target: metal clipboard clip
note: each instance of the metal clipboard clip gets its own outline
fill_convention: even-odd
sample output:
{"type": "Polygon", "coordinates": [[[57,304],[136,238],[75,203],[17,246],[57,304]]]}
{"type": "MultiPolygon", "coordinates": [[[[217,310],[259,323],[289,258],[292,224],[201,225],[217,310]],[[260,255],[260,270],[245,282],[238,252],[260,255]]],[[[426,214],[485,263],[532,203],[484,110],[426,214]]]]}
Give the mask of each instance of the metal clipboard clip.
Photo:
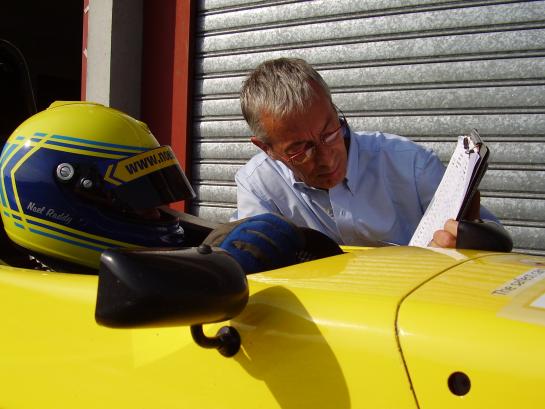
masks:
{"type": "Polygon", "coordinates": [[[472,129],[469,134],[463,137],[463,145],[466,154],[471,155],[472,153],[476,154],[474,168],[471,174],[467,189],[467,192],[456,220],[462,220],[465,216],[470,206],[474,194],[478,188],[479,184],[487,169],[489,156],[489,150],[486,144],[484,143],[476,129],[472,129]]]}
{"type": "Polygon", "coordinates": [[[466,154],[470,154],[476,152],[478,154],[483,143],[477,130],[476,129],[472,129],[468,135],[464,136],[463,143],[465,151],[466,154]]]}

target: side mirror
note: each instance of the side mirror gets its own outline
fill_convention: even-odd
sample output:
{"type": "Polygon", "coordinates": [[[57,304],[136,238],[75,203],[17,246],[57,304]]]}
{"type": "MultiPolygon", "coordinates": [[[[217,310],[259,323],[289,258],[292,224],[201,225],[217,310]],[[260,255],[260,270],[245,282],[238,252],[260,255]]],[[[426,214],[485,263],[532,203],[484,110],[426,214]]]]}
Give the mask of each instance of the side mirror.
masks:
{"type": "Polygon", "coordinates": [[[491,221],[484,222],[461,220],[458,225],[456,247],[463,249],[471,249],[502,252],[510,252],[513,247],[513,242],[511,237],[504,227],[497,223],[491,221]]]}
{"type": "Polygon", "coordinates": [[[202,331],[202,324],[212,323],[229,320],[238,315],[246,306],[249,294],[245,273],[237,262],[224,250],[203,245],[199,247],[176,249],[163,248],[157,249],[111,249],[104,252],[101,256],[95,318],[98,324],[114,328],[131,328],[181,325],[190,326],[194,340],[200,345],[207,348],[217,348],[224,356],[233,356],[240,348],[240,337],[233,327],[223,327],[214,338],[207,338],[202,331]]]}

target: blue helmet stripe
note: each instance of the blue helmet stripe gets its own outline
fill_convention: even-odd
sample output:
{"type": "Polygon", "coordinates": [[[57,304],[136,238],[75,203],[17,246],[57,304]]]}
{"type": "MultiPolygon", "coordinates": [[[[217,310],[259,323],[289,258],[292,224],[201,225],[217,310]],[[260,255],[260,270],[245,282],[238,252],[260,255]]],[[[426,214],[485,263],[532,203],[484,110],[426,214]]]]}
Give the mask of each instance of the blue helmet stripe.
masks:
{"type": "Polygon", "coordinates": [[[12,155],[8,160],[5,160],[2,164],[2,177],[4,180],[4,189],[0,189],[2,192],[2,203],[3,207],[8,207],[14,210],[19,210],[16,201],[14,187],[12,178],[9,176],[12,170],[14,164],[16,164],[24,154],[26,152],[19,151],[12,155]]]}
{"type": "Polygon", "coordinates": [[[128,150],[132,150],[136,152],[143,152],[148,150],[151,148],[148,148],[133,146],[101,142],[79,138],[55,134],[51,136],[52,139],[56,139],[75,142],[84,143],[91,145],[100,146],[106,148],[124,149],[128,150]]]}
{"type": "Polygon", "coordinates": [[[0,199],[2,203],[2,206],[5,207],[6,207],[6,202],[5,198],[4,191],[1,187],[0,185],[0,199]]]}
{"type": "Polygon", "coordinates": [[[18,146],[14,144],[12,144],[6,143],[4,148],[0,157],[0,165],[2,165],[6,156],[9,156],[13,150],[18,146]]]}
{"type": "MultiPolygon", "coordinates": [[[[0,157],[0,168],[4,167],[7,163],[5,159],[5,158],[9,156],[13,150],[18,146],[14,144],[12,144],[6,143],[0,157]]],[[[1,180],[0,182],[0,198],[3,208],[7,206],[4,189],[2,189],[1,184],[1,180]]],[[[3,171],[2,173],[1,177],[3,177],[3,171]]]]}
{"type": "Polygon", "coordinates": [[[116,151],[105,149],[96,148],[83,146],[81,145],[76,145],[49,140],[45,142],[43,147],[47,149],[47,145],[51,145],[70,148],[86,151],[99,153],[112,154],[118,155],[123,157],[127,157],[132,155],[134,153],[128,152],[116,151]]]}
{"type": "MultiPolygon", "coordinates": [[[[14,188],[13,187],[13,180],[6,180],[5,187],[5,191],[2,192],[7,196],[7,198],[8,204],[10,209],[18,211],[19,209],[16,201],[14,188]]],[[[3,203],[4,208],[5,207],[9,207],[7,205],[3,203]]],[[[10,168],[11,169],[6,169],[8,172],[12,169],[10,168]]]]}
{"type": "Polygon", "coordinates": [[[89,249],[94,251],[101,252],[105,250],[105,248],[101,248],[86,244],[78,242],[52,234],[30,228],[29,230],[33,233],[39,234],[52,239],[62,241],[70,244],[89,249]]]}
{"type": "Polygon", "coordinates": [[[27,219],[28,224],[32,224],[48,230],[70,236],[74,238],[96,244],[97,245],[103,246],[103,250],[109,248],[116,246],[111,243],[106,242],[99,240],[94,239],[77,234],[58,228],[41,223],[34,220],[27,219]]]}
{"type": "MultiPolygon", "coordinates": [[[[3,207],[8,207],[15,210],[19,210],[16,201],[14,189],[14,182],[10,176],[9,176],[13,168],[27,152],[25,148],[24,144],[11,144],[8,148],[3,151],[0,164],[2,172],[0,176],[4,181],[4,189],[0,189],[2,202],[3,207]]],[[[23,138],[21,137],[17,137],[16,139],[23,138]]]]}

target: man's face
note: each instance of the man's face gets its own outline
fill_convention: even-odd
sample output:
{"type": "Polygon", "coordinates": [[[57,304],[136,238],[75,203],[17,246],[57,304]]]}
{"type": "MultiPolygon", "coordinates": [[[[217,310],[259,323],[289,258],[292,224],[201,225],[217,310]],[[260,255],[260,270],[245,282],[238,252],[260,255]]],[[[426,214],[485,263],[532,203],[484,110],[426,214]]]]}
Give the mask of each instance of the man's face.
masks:
{"type": "Polygon", "coordinates": [[[263,150],[274,159],[281,161],[292,170],[298,179],[315,188],[329,189],[343,181],[347,170],[347,152],[342,132],[335,134],[335,131],[339,130],[340,124],[337,113],[326,96],[320,93],[313,100],[304,113],[297,113],[284,118],[276,118],[266,113],[262,114],[261,118],[262,124],[269,138],[267,145],[253,137],[251,141],[263,150]],[[289,159],[298,153],[307,150],[314,146],[313,154],[303,163],[289,159]],[[331,143],[326,144],[322,143],[325,137],[332,134],[338,135],[331,143]]]}

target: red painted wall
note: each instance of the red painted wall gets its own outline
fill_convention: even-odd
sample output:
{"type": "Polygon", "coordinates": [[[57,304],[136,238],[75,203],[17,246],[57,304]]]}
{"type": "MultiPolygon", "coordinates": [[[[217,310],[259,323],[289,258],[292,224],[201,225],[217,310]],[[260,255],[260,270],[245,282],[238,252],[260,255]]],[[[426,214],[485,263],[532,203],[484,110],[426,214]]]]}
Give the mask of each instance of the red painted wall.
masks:
{"type": "MultiPolygon", "coordinates": [[[[191,106],[193,34],[196,6],[193,0],[144,0],[142,88],[141,119],[146,122],[160,143],[171,145],[182,167],[190,180],[191,106]]],[[[187,203],[177,206],[180,210],[185,210],[187,203]]]]}
{"type": "MultiPolygon", "coordinates": [[[[196,12],[196,2],[191,0],[143,0],[142,72],[141,119],[146,122],[159,142],[172,147],[184,171],[190,180],[191,127],[192,85],[193,32],[196,12]]],[[[90,0],[84,0],[81,90],[81,99],[85,100],[87,61],[86,55],[88,26],[88,8],[90,0]]],[[[187,202],[175,207],[181,210],[188,208],[187,202]]]]}

